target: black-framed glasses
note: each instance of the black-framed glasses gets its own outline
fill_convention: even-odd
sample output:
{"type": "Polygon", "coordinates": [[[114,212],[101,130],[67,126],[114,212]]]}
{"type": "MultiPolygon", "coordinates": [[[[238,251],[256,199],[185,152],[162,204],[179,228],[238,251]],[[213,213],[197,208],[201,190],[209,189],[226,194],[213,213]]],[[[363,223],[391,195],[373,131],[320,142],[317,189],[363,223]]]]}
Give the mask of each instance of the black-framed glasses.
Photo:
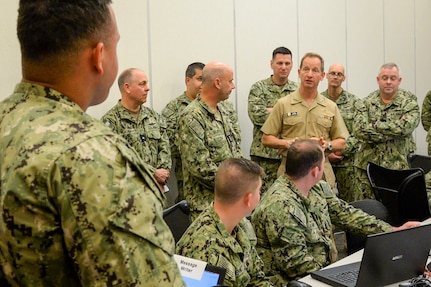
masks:
{"type": "Polygon", "coordinates": [[[345,75],[343,73],[339,72],[329,72],[328,74],[333,77],[337,76],[338,77],[342,77],[345,75]]]}

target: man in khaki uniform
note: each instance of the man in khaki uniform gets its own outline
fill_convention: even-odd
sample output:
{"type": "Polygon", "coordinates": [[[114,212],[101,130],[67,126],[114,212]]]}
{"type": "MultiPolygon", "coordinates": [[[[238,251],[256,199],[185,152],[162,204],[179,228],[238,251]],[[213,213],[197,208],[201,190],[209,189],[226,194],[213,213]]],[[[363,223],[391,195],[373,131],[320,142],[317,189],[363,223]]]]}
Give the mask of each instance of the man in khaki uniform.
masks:
{"type": "MultiPolygon", "coordinates": [[[[264,134],[262,138],[263,145],[282,150],[283,159],[277,175],[283,174],[285,169],[287,148],[297,139],[313,139],[318,141],[325,150],[326,156],[331,152],[340,151],[344,149],[346,145],[346,139],[349,135],[348,131],[336,104],[318,93],[318,84],[325,78],[324,65],[324,61],[320,55],[313,53],[308,53],[302,58],[298,72],[301,82],[298,90],[279,100],[274,107],[272,112],[261,129],[264,134]]],[[[330,184],[331,188],[335,188],[335,176],[328,160],[325,162],[324,179],[330,184]]]]}

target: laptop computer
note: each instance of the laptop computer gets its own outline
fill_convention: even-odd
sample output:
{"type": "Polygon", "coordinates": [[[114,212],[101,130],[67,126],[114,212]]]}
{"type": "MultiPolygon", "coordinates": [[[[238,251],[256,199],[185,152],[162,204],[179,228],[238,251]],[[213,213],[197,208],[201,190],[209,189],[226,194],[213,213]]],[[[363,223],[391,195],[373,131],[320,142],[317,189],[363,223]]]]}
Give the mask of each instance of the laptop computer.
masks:
{"type": "Polygon", "coordinates": [[[221,285],[223,285],[226,273],[226,269],[222,267],[211,265],[203,261],[179,255],[174,254],[174,258],[177,264],[184,282],[185,282],[187,287],[211,287],[221,285]]]}
{"type": "Polygon", "coordinates": [[[311,277],[332,286],[341,287],[347,287],[382,286],[406,280],[417,276],[423,274],[427,259],[429,255],[431,247],[431,225],[427,224],[412,228],[391,232],[382,233],[368,236],[361,261],[335,267],[322,269],[311,273],[311,277]]]}

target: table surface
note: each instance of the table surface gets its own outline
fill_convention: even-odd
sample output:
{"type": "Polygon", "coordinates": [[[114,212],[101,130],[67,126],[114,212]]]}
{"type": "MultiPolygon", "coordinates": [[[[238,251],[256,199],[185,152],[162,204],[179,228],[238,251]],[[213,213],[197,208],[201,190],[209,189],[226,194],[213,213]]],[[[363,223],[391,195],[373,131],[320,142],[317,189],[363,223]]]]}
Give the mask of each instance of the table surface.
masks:
{"type": "MultiPolygon", "coordinates": [[[[363,250],[360,250],[326,267],[324,268],[328,268],[342,265],[350,263],[357,262],[362,260],[363,250]]],[[[307,283],[314,287],[321,287],[330,286],[330,285],[314,279],[309,275],[305,277],[304,277],[299,280],[300,281],[307,283]]],[[[428,219],[422,222],[422,224],[431,224],[431,218],[428,219]]],[[[398,287],[400,282],[399,282],[386,286],[394,287],[398,287]]],[[[407,282],[408,280],[404,281],[402,282],[407,282]]]]}

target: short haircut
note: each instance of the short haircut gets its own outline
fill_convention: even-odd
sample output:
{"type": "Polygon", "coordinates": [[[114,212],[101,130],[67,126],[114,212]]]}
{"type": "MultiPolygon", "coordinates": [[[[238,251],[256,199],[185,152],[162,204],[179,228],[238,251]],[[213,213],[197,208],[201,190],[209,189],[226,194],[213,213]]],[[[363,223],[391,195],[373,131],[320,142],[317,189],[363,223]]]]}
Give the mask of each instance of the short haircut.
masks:
{"type": "Polygon", "coordinates": [[[262,168],[256,163],[250,160],[243,158],[228,158],[219,165],[215,179],[215,198],[223,204],[232,204],[236,202],[248,192],[250,186],[256,185],[259,183],[259,179],[263,178],[264,172],[262,168]]]}
{"type": "Polygon", "coordinates": [[[205,64],[200,62],[195,62],[189,65],[188,66],[185,72],[185,76],[189,78],[191,78],[195,76],[196,72],[196,70],[203,70],[203,69],[205,66],[205,64]]]}
{"type": "Polygon", "coordinates": [[[391,69],[396,68],[399,74],[401,74],[400,70],[397,64],[390,62],[391,63],[386,63],[381,66],[379,70],[378,74],[379,76],[382,69],[391,69]]]}
{"type": "Polygon", "coordinates": [[[291,50],[285,47],[279,47],[275,49],[274,50],[272,54],[272,59],[274,60],[277,54],[289,55],[293,55],[292,54],[291,50]]]}
{"type": "Polygon", "coordinates": [[[112,18],[109,6],[112,0],[100,0],[96,1],[82,0],[20,0],[18,12],[17,33],[20,44],[22,56],[24,60],[35,62],[47,61],[55,58],[59,60],[65,57],[71,57],[88,45],[92,45],[105,40],[109,38],[112,33],[111,28],[112,18]]]}
{"type": "Polygon", "coordinates": [[[300,69],[302,68],[304,59],[307,58],[319,58],[321,62],[321,72],[325,71],[324,70],[324,61],[323,59],[319,54],[311,52],[309,52],[305,54],[302,58],[300,64],[300,69]]]}
{"type": "Polygon", "coordinates": [[[123,87],[125,83],[130,83],[132,80],[134,75],[133,74],[134,71],[139,69],[135,68],[130,68],[123,71],[118,78],[117,82],[120,90],[121,92],[123,91],[123,87]]]}
{"type": "Polygon", "coordinates": [[[297,140],[293,142],[287,151],[286,164],[286,169],[285,173],[293,179],[298,179],[306,176],[311,169],[316,166],[320,168],[323,158],[323,153],[321,145],[315,140],[306,139],[308,140],[297,140]]]}

